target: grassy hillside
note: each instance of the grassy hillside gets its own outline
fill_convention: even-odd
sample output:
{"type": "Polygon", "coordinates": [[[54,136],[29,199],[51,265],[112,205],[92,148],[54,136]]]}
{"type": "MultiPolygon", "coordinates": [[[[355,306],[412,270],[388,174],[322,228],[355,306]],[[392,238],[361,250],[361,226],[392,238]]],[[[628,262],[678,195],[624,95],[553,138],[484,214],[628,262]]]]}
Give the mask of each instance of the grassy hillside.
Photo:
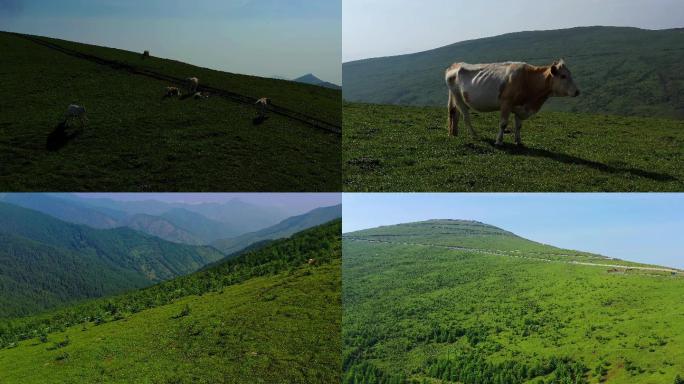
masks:
{"type": "Polygon", "coordinates": [[[193,246],[173,243],[125,228],[103,230],[67,223],[35,211],[0,202],[0,235],[2,246],[0,253],[0,280],[4,289],[0,290],[0,301],[6,304],[0,307],[0,317],[33,313],[52,307],[81,299],[114,294],[148,285],[195,271],[208,264],[222,259],[224,255],[214,248],[193,246]],[[20,293],[11,288],[21,288],[20,293]]]}
{"type": "Polygon", "coordinates": [[[53,383],[93,382],[208,383],[331,383],[340,381],[341,264],[340,220],[298,234],[287,240],[278,241],[207,270],[117,297],[89,302],[41,316],[0,322],[0,343],[8,348],[0,349],[0,381],[4,383],[40,383],[48,376],[53,383]],[[316,258],[318,265],[307,265],[308,258],[316,258]]]}
{"type": "Polygon", "coordinates": [[[680,191],[684,189],[684,171],[680,165],[684,163],[684,124],[681,120],[544,112],[527,121],[522,130],[523,148],[516,147],[510,134],[506,135],[503,148],[494,147],[494,140],[498,131],[498,118],[496,114],[473,114],[473,124],[481,139],[473,141],[461,121],[461,136],[448,138],[446,125],[447,115],[446,107],[407,107],[358,104],[344,104],[343,187],[345,191],[616,191],[680,191]]]}
{"type": "MultiPolygon", "coordinates": [[[[30,191],[208,191],[224,190],[239,191],[339,191],[340,167],[339,159],[340,136],[274,113],[260,125],[252,124],[256,114],[254,106],[214,95],[205,100],[164,98],[164,87],[171,85],[169,81],[141,75],[72,56],[11,34],[0,33],[0,50],[4,52],[0,72],[0,79],[6,92],[14,96],[0,100],[0,108],[4,111],[0,117],[0,189],[30,191]],[[86,106],[90,122],[86,128],[72,127],[62,130],[59,123],[70,102],[86,106]]],[[[201,84],[250,97],[271,97],[274,105],[340,126],[340,91],[298,83],[230,74],[157,58],[144,60],[136,53],[42,38],[61,47],[145,70],[182,78],[193,76],[200,78],[201,84]]]]}
{"type": "Polygon", "coordinates": [[[413,244],[417,235],[426,241],[448,243],[467,241],[493,251],[507,248],[506,239],[520,243],[513,234],[492,233],[492,228],[471,222],[430,221],[382,228],[372,231],[345,234],[343,262],[343,303],[344,383],[516,383],[532,384],[545,383],[674,383],[677,375],[684,375],[684,329],[678,325],[684,318],[684,305],[680,299],[684,291],[681,271],[654,271],[633,263],[609,260],[623,267],[607,267],[599,260],[578,264],[575,251],[565,251],[565,258],[560,257],[558,248],[548,247],[548,256],[543,256],[543,245],[535,244],[534,248],[508,244],[508,248],[522,248],[517,256],[510,252],[482,252],[475,249],[460,249],[413,244]],[[373,234],[394,235],[392,242],[361,240],[373,234]],[[440,236],[440,229],[427,228],[446,225],[456,226],[440,236]],[[487,241],[493,237],[499,238],[497,242],[487,241]]]}
{"type": "Polygon", "coordinates": [[[238,252],[253,244],[268,240],[284,238],[301,231],[342,217],[342,205],[318,208],[304,214],[291,217],[284,220],[279,223],[261,230],[244,234],[233,238],[224,239],[213,242],[212,245],[227,255],[233,254],[238,252]]]}
{"type": "MultiPolygon", "coordinates": [[[[426,105],[442,106],[447,104],[447,91],[444,79],[444,70],[454,62],[483,62],[524,61],[537,65],[546,65],[564,56],[583,95],[577,98],[553,100],[544,107],[548,110],[573,112],[684,118],[684,45],[684,29],[675,29],[655,31],[620,27],[587,27],[547,31],[522,32],[462,42],[432,50],[408,55],[355,61],[343,64],[344,100],[383,104],[426,105]]],[[[459,41],[458,35],[453,35],[454,40],[459,41]]]]}

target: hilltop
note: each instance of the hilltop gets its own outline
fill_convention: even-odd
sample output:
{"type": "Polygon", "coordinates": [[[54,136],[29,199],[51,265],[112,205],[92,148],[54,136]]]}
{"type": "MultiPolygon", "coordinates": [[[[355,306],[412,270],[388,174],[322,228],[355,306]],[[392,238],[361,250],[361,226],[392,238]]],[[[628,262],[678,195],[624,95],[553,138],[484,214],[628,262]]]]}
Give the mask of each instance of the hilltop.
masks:
{"type": "Polygon", "coordinates": [[[3,167],[0,177],[0,189],[6,191],[213,191],[220,190],[243,191],[338,191],[340,175],[339,157],[341,116],[341,92],[314,85],[221,72],[155,57],[143,59],[139,53],[48,38],[1,32],[0,40],[3,59],[0,65],[0,81],[5,92],[14,96],[0,100],[0,163],[3,167]],[[183,86],[183,80],[192,76],[200,78],[200,90],[209,93],[209,98],[199,100],[192,97],[165,98],[165,86],[183,86]],[[89,122],[83,129],[78,123],[66,128],[60,124],[68,106],[73,103],[86,106],[89,122]],[[256,119],[255,99],[268,96],[273,102],[266,120],[256,119]]]}
{"type": "MultiPolygon", "coordinates": [[[[395,104],[421,106],[444,106],[448,100],[444,76],[444,70],[454,62],[482,62],[525,61],[535,65],[548,65],[561,57],[565,58],[577,84],[582,91],[582,96],[574,99],[552,100],[543,108],[547,110],[597,114],[611,114],[684,119],[683,97],[684,83],[684,29],[652,30],[621,27],[601,27],[597,26],[544,31],[527,31],[461,42],[428,51],[405,55],[361,60],[343,63],[344,99],[348,101],[381,104],[395,104]]],[[[453,38],[458,41],[458,33],[453,38]]]]}
{"type": "Polygon", "coordinates": [[[683,319],[684,307],[679,299],[684,293],[683,272],[672,268],[645,265],[572,250],[565,250],[527,240],[505,230],[478,222],[454,220],[429,220],[370,229],[343,234],[343,295],[345,314],[343,319],[344,383],[521,383],[526,384],[549,383],[675,383],[675,376],[684,374],[684,330],[677,326],[683,319]]]}
{"type": "Polygon", "coordinates": [[[71,383],[75,379],[86,382],[234,383],[239,382],[307,383],[340,382],[341,261],[340,220],[298,233],[289,239],[275,241],[259,250],[251,251],[202,271],[118,296],[86,302],[38,316],[0,321],[0,377],[3,383],[41,383],[49,376],[52,383],[71,383]],[[306,262],[312,258],[316,260],[315,266],[306,262]]]}

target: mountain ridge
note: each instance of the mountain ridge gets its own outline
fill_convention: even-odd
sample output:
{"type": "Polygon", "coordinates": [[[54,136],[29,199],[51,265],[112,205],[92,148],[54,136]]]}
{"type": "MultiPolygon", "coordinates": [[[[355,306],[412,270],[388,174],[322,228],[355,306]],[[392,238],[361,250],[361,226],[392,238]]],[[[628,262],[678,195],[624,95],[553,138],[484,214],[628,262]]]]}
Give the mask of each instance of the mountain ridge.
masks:
{"type": "Polygon", "coordinates": [[[684,117],[684,107],[681,103],[684,86],[684,76],[680,75],[684,66],[681,62],[684,51],[673,47],[684,45],[684,34],[678,29],[648,30],[629,27],[578,27],[555,30],[526,31],[458,42],[429,50],[409,54],[365,59],[343,63],[344,90],[343,96],[346,101],[380,104],[423,106],[445,105],[447,92],[444,82],[444,70],[454,62],[480,62],[525,61],[535,65],[547,65],[564,56],[582,93],[581,98],[550,100],[545,106],[548,110],[600,114],[612,114],[634,116],[656,116],[680,119],[684,117]]]}
{"type": "Polygon", "coordinates": [[[253,244],[261,241],[288,237],[300,231],[320,225],[342,216],[342,211],[341,204],[332,206],[316,208],[306,213],[287,218],[272,226],[253,232],[248,233],[232,238],[225,239],[214,241],[211,245],[228,255],[234,254],[247,247],[253,244]]]}

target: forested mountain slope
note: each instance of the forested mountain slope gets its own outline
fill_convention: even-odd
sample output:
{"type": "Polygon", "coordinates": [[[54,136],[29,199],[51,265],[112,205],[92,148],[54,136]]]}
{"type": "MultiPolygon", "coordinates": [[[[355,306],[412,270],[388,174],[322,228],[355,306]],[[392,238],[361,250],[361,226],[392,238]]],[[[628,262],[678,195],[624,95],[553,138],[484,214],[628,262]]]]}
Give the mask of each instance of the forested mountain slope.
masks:
{"type": "Polygon", "coordinates": [[[192,272],[210,263],[221,259],[225,256],[214,248],[193,246],[173,243],[126,228],[106,229],[94,229],[86,226],[67,223],[36,211],[0,202],[0,233],[6,241],[2,251],[4,268],[0,271],[3,280],[26,287],[34,287],[34,290],[25,291],[33,300],[22,300],[11,290],[1,291],[2,300],[14,302],[14,307],[0,307],[0,317],[36,311],[55,304],[57,295],[66,301],[103,294],[119,293],[126,289],[136,288],[192,272]],[[60,279],[46,278],[52,270],[63,273],[60,279]],[[46,292],[57,292],[56,296],[46,292]]]}
{"type": "Polygon", "coordinates": [[[332,383],[340,381],[341,261],[340,221],[337,220],[278,241],[256,251],[247,253],[203,271],[115,297],[90,301],[43,315],[0,322],[0,372],[2,383],[41,383],[46,376],[54,383],[70,383],[77,379],[85,382],[236,383],[240,382],[297,383],[332,383]]]}

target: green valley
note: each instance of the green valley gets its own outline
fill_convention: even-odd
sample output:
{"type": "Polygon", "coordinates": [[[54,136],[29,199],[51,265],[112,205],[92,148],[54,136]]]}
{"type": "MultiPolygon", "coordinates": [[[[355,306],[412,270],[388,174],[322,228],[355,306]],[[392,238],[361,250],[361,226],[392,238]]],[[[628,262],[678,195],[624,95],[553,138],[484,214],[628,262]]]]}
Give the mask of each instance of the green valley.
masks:
{"type": "Polygon", "coordinates": [[[654,383],[673,384],[679,375],[684,375],[684,314],[684,270],[640,264],[579,251],[561,249],[527,240],[507,231],[475,221],[447,220],[431,220],[388,226],[343,234],[343,305],[344,383],[403,383],[516,384],[615,383],[638,384],[654,383]]]}
{"type": "Polygon", "coordinates": [[[32,210],[0,202],[0,236],[2,243],[0,254],[0,280],[3,284],[0,299],[4,304],[0,309],[0,317],[29,314],[70,301],[119,293],[148,285],[192,272],[208,264],[222,259],[225,255],[212,247],[188,245],[173,243],[126,228],[96,229],[81,225],[71,224],[32,210]]]}
{"type": "Polygon", "coordinates": [[[0,383],[43,383],[46,376],[54,383],[94,382],[207,383],[331,383],[340,381],[341,263],[340,219],[242,254],[205,270],[122,295],[90,301],[36,316],[0,321],[0,383]]]}

